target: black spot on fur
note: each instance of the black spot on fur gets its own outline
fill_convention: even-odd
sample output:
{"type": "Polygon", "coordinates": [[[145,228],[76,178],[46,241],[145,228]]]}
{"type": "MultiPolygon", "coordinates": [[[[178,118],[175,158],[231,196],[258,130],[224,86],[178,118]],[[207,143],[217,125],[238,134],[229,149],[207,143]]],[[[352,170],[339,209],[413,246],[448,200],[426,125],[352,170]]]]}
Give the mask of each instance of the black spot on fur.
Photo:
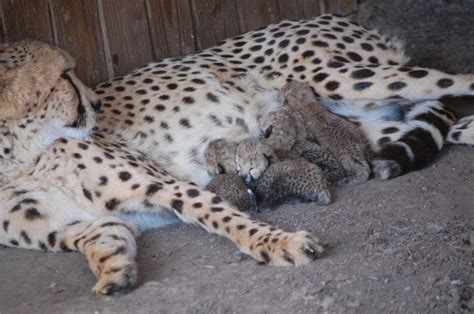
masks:
{"type": "Polygon", "coordinates": [[[374,76],[375,74],[376,73],[369,69],[358,69],[360,70],[356,70],[351,73],[351,77],[355,79],[365,79],[374,76]]]}
{"type": "Polygon", "coordinates": [[[325,84],[325,88],[329,91],[333,91],[337,89],[340,85],[339,82],[335,81],[330,81],[325,84]]]}
{"type": "Polygon", "coordinates": [[[365,89],[368,88],[374,84],[371,82],[358,82],[360,83],[355,83],[353,86],[354,89],[360,91],[365,89]]]}
{"type": "Polygon", "coordinates": [[[323,41],[317,40],[315,41],[313,41],[312,44],[317,47],[329,47],[328,43],[323,41]]]}
{"type": "Polygon", "coordinates": [[[212,203],[214,204],[218,204],[224,201],[223,200],[222,198],[218,196],[214,196],[212,199],[212,203]]]}
{"type": "Polygon", "coordinates": [[[157,183],[151,183],[147,188],[146,192],[146,196],[148,196],[148,197],[153,195],[157,192],[162,189],[162,185],[157,183]]]}
{"type": "Polygon", "coordinates": [[[356,62],[359,62],[363,60],[362,57],[358,54],[354,52],[348,52],[347,54],[350,59],[356,62]]]}
{"type": "Polygon", "coordinates": [[[109,200],[105,203],[105,205],[106,209],[110,211],[111,211],[115,210],[120,203],[121,203],[118,199],[114,198],[109,200]]]}
{"type": "Polygon", "coordinates": [[[103,186],[107,185],[108,181],[108,178],[104,176],[100,176],[102,177],[99,177],[99,185],[103,186]]]}
{"type": "Polygon", "coordinates": [[[86,144],[81,142],[79,144],[78,142],[78,147],[84,150],[86,150],[90,147],[86,144]]]}
{"type": "Polygon", "coordinates": [[[125,182],[131,179],[132,176],[130,172],[126,171],[122,171],[118,173],[120,174],[118,175],[121,181],[125,182]]]}
{"type": "Polygon", "coordinates": [[[184,204],[182,200],[177,199],[173,199],[171,202],[171,207],[176,210],[180,213],[182,212],[183,206],[184,204]]]}
{"type": "Polygon", "coordinates": [[[402,89],[406,87],[407,85],[406,83],[402,82],[393,82],[388,85],[388,89],[392,90],[393,91],[397,91],[402,89]]]}
{"type": "Polygon", "coordinates": [[[399,131],[399,128],[395,127],[387,127],[382,130],[382,134],[391,134],[395,133],[399,131]]]}
{"type": "Polygon", "coordinates": [[[50,247],[54,247],[56,242],[56,232],[52,232],[48,234],[47,238],[48,244],[49,242],[50,247]]]}
{"type": "Polygon", "coordinates": [[[322,72],[320,73],[319,73],[313,76],[313,80],[316,82],[320,82],[327,78],[329,75],[329,74],[322,72]]]}
{"type": "Polygon", "coordinates": [[[453,85],[454,83],[452,79],[447,78],[443,78],[437,81],[437,86],[439,86],[441,88],[447,88],[453,85]]]}
{"type": "Polygon", "coordinates": [[[3,223],[3,228],[5,232],[8,232],[8,229],[10,222],[7,220],[6,219],[3,223]]]}
{"type": "Polygon", "coordinates": [[[428,72],[425,70],[411,70],[413,71],[409,71],[408,74],[411,77],[416,78],[420,78],[424,77],[428,75],[428,72]]]}
{"type": "Polygon", "coordinates": [[[83,193],[85,197],[91,201],[93,200],[92,197],[92,195],[90,191],[83,187],[83,193]]]}
{"type": "Polygon", "coordinates": [[[192,189],[188,189],[186,192],[187,195],[192,198],[198,197],[200,194],[199,190],[194,188],[192,189]]]}

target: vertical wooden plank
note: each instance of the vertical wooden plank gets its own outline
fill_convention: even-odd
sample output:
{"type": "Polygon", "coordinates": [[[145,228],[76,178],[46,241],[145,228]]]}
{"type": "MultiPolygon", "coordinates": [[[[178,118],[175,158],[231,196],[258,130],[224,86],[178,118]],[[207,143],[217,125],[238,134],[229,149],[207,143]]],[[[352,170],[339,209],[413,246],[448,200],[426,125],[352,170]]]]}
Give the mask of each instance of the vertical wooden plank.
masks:
{"type": "Polygon", "coordinates": [[[236,4],[234,0],[191,0],[195,34],[198,49],[203,49],[214,45],[226,38],[238,35],[240,33],[239,24],[239,20],[236,8],[236,4]]]}
{"type": "Polygon", "coordinates": [[[102,0],[105,23],[105,27],[112,58],[113,67],[115,75],[122,75],[137,67],[153,60],[153,53],[152,46],[147,19],[146,8],[144,0],[136,0],[132,1],[126,0],[102,0]]]}
{"type": "Polygon", "coordinates": [[[319,0],[279,0],[280,14],[281,19],[300,19],[311,18],[316,16],[320,14],[320,9],[319,0]]]}
{"type": "Polygon", "coordinates": [[[3,14],[4,0],[0,0],[0,43],[2,43],[6,42],[6,34],[4,16],[3,14]]]}
{"type": "Polygon", "coordinates": [[[297,0],[293,1],[283,0],[279,0],[278,2],[279,6],[280,16],[281,19],[298,19],[303,17],[304,15],[303,7],[300,4],[301,1],[297,0]]]}
{"type": "Polygon", "coordinates": [[[304,18],[309,19],[313,18],[321,14],[321,9],[319,4],[319,0],[302,0],[302,5],[304,9],[304,18]]]}
{"type": "Polygon", "coordinates": [[[190,5],[188,0],[147,0],[146,4],[147,8],[148,21],[153,51],[153,56],[155,60],[160,60],[164,58],[178,56],[188,54],[195,51],[195,45],[191,11],[190,5]]]}
{"type": "Polygon", "coordinates": [[[99,18],[95,1],[87,0],[51,0],[51,9],[56,37],[56,44],[68,51],[76,60],[77,66],[77,74],[86,84],[91,85],[107,79],[107,74],[104,49],[101,35],[99,18]]]}
{"type": "Polygon", "coordinates": [[[33,1],[25,0],[12,0],[2,2],[2,11],[3,13],[6,36],[5,40],[12,41],[16,41],[24,39],[36,39],[48,42],[53,44],[53,34],[51,24],[48,4],[48,0],[37,0],[33,1]]]}
{"type": "Polygon", "coordinates": [[[321,0],[321,4],[323,13],[328,13],[347,14],[357,9],[357,0],[321,0]]]}
{"type": "Polygon", "coordinates": [[[356,10],[358,5],[357,0],[341,0],[340,6],[339,9],[341,14],[348,14],[356,10]]]}
{"type": "Polygon", "coordinates": [[[239,21],[240,27],[242,32],[244,32],[268,25],[269,24],[279,21],[280,17],[279,11],[278,4],[277,0],[236,0],[239,16],[239,21]]]}

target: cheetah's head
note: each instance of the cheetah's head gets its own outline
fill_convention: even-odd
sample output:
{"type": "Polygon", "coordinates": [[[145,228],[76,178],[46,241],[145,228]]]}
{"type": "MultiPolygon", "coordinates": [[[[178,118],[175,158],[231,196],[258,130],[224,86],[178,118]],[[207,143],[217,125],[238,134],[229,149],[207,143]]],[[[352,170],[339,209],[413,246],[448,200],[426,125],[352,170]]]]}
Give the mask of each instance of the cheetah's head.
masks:
{"type": "Polygon", "coordinates": [[[277,157],[272,149],[261,140],[254,138],[248,138],[238,143],[236,150],[235,161],[237,174],[248,184],[258,180],[271,164],[278,161],[277,157]]]}
{"type": "Polygon", "coordinates": [[[47,132],[54,133],[54,137],[83,137],[90,133],[95,123],[95,110],[99,109],[100,103],[94,92],[83,84],[75,75],[73,71],[75,64],[71,56],[62,50],[41,42],[29,41],[21,41],[14,43],[0,45],[0,120],[9,122],[16,121],[20,124],[28,123],[34,125],[37,131],[43,128],[49,128],[47,132]]]}

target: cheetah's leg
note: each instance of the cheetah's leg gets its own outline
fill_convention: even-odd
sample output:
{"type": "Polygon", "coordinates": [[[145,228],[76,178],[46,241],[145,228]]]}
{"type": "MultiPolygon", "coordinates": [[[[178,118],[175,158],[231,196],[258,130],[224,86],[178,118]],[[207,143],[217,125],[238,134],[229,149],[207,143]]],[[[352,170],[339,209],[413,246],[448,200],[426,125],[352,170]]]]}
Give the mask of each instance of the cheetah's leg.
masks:
{"type": "MultiPolygon", "coordinates": [[[[316,73],[308,82],[320,96],[338,100],[343,99],[347,102],[361,100],[377,100],[404,99],[418,101],[418,100],[437,99],[447,95],[474,95],[474,75],[455,75],[444,73],[438,70],[418,67],[408,68],[397,66],[376,65],[372,66],[357,66],[340,63],[342,67],[334,68],[329,67],[316,73]]],[[[383,105],[385,102],[376,102],[375,105],[383,105]]],[[[355,106],[363,103],[354,102],[355,106]]]]}
{"type": "Polygon", "coordinates": [[[99,294],[109,294],[132,286],[137,281],[137,272],[135,260],[136,246],[132,229],[115,217],[104,217],[98,218],[89,214],[83,209],[61,189],[41,180],[30,179],[10,184],[1,191],[0,216],[3,227],[0,232],[0,243],[7,246],[34,249],[57,252],[62,251],[79,251],[85,255],[91,269],[98,278],[98,282],[92,290],[99,294]]]}
{"type": "Polygon", "coordinates": [[[318,257],[324,250],[317,240],[312,237],[306,232],[289,233],[275,227],[251,219],[244,213],[239,211],[214,193],[203,189],[192,183],[175,180],[173,177],[156,172],[156,176],[149,175],[143,172],[141,168],[126,168],[130,175],[129,183],[140,187],[133,189],[123,189],[118,192],[113,188],[119,182],[112,182],[120,178],[109,178],[109,183],[102,191],[102,198],[106,203],[101,213],[117,215],[134,213],[161,214],[165,211],[172,210],[182,221],[199,225],[210,232],[225,236],[236,244],[242,252],[250,255],[259,261],[274,265],[303,265],[318,257]]]}
{"type": "Polygon", "coordinates": [[[137,280],[137,268],[135,260],[136,252],[135,231],[129,226],[116,217],[102,217],[92,221],[86,221],[68,226],[65,230],[58,235],[58,239],[64,249],[78,250],[86,256],[89,266],[98,279],[96,284],[93,288],[94,293],[107,295],[123,291],[133,286],[137,280]]]}

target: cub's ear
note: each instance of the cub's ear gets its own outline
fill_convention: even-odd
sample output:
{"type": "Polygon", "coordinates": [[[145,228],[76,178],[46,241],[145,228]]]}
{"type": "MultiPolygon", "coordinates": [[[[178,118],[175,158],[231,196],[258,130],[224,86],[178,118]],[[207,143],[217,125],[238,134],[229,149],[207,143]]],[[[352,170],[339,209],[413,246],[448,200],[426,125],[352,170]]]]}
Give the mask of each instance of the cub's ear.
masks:
{"type": "Polygon", "coordinates": [[[268,154],[264,153],[264,157],[265,157],[269,164],[269,165],[275,162],[276,162],[276,156],[272,154],[268,154]]]}
{"type": "Polygon", "coordinates": [[[267,138],[269,138],[271,135],[273,130],[273,126],[271,124],[265,131],[264,137],[267,138]]]}
{"type": "Polygon", "coordinates": [[[225,174],[225,170],[223,166],[222,165],[218,163],[217,166],[218,173],[216,174],[225,174]]]}
{"type": "Polygon", "coordinates": [[[25,114],[28,110],[33,111],[39,107],[46,99],[64,71],[71,69],[75,66],[73,58],[61,49],[53,47],[45,43],[33,41],[22,41],[13,43],[0,45],[0,117],[7,118],[19,118],[25,114]]]}

